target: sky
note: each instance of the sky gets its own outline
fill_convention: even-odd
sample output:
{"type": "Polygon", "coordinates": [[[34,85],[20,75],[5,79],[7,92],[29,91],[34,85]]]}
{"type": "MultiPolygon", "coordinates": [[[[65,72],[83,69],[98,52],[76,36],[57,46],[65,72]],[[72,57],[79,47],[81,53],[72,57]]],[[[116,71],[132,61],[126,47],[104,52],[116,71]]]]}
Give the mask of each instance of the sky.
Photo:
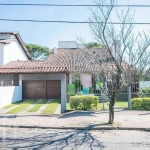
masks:
{"type": "MultiPolygon", "coordinates": [[[[37,44],[43,46],[49,47],[51,49],[58,46],[58,41],[72,41],[77,40],[78,37],[82,37],[87,42],[94,41],[94,39],[87,24],[74,24],[52,23],[44,23],[22,22],[12,22],[0,21],[0,32],[14,31],[18,31],[22,38],[25,43],[30,43],[37,44]]],[[[56,20],[77,21],[87,21],[90,16],[90,12],[89,7],[43,7],[23,6],[0,6],[0,20],[5,18],[10,19],[22,19],[45,20],[56,20]]],[[[0,0],[0,3],[35,3],[41,4],[39,3],[48,4],[73,4],[71,5],[80,4],[86,5],[93,4],[93,0],[56,0],[19,0],[0,0]]],[[[136,22],[150,22],[150,8],[132,8],[133,12],[135,9],[135,18],[136,22]]],[[[118,4],[123,5],[123,4],[128,5],[134,4],[137,5],[150,5],[150,0],[118,0],[118,4]]],[[[135,31],[138,32],[147,31],[150,29],[150,25],[135,25],[135,31]]],[[[113,19],[115,20],[116,15],[113,19]]]]}

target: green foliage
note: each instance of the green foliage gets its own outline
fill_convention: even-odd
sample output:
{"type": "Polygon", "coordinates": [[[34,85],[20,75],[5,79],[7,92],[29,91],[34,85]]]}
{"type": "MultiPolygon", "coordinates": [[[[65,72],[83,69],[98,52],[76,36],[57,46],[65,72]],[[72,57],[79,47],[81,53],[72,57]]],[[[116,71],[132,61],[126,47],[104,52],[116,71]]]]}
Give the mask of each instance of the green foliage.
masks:
{"type": "Polygon", "coordinates": [[[50,53],[50,52],[49,48],[41,46],[34,44],[25,44],[25,45],[27,48],[33,60],[43,60],[47,58],[47,57],[50,53]]]}
{"type": "MultiPolygon", "coordinates": [[[[115,102],[115,107],[120,107],[124,108],[128,107],[128,102],[122,101],[117,101],[119,102],[115,102]]],[[[106,104],[109,108],[109,103],[111,102],[106,102],[106,104]]]]}
{"type": "Polygon", "coordinates": [[[150,97],[150,87],[146,87],[148,88],[143,88],[137,93],[139,97],[150,97]]]}
{"type": "Polygon", "coordinates": [[[92,94],[94,92],[94,88],[93,87],[89,87],[89,93],[92,94]]]}
{"type": "Polygon", "coordinates": [[[96,42],[88,42],[90,43],[86,43],[85,46],[88,48],[104,48],[104,45],[100,44],[96,42]]]}
{"type": "Polygon", "coordinates": [[[17,105],[23,102],[24,102],[24,100],[20,100],[20,101],[15,102],[11,104],[4,107],[6,109],[8,109],[17,105]]]}
{"type": "Polygon", "coordinates": [[[8,112],[6,113],[9,114],[16,114],[22,111],[32,104],[33,104],[37,101],[35,100],[29,100],[24,103],[19,105],[15,108],[11,110],[8,112]]]}
{"type": "Polygon", "coordinates": [[[49,100],[42,100],[41,102],[37,104],[29,110],[27,111],[30,112],[36,112],[49,100]]]}
{"type": "Polygon", "coordinates": [[[60,103],[61,103],[59,99],[55,99],[53,100],[52,100],[48,106],[42,111],[42,114],[54,114],[60,103]]]}
{"type": "Polygon", "coordinates": [[[150,110],[150,97],[144,97],[142,98],[136,98],[132,99],[131,103],[132,107],[132,109],[139,110],[150,110]]]}
{"type": "Polygon", "coordinates": [[[80,110],[95,109],[97,109],[98,103],[99,101],[97,96],[71,96],[70,99],[70,105],[71,109],[80,110]]]}

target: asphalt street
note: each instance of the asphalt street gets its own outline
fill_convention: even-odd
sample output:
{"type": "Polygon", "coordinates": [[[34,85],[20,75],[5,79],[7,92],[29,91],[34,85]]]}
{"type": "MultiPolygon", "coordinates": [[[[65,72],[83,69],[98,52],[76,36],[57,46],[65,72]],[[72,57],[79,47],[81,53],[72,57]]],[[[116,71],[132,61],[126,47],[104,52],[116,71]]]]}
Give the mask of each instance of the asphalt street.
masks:
{"type": "Polygon", "coordinates": [[[97,131],[75,130],[51,130],[47,129],[25,128],[0,128],[0,147],[1,149],[8,148],[40,148],[61,149],[83,149],[87,150],[94,149],[106,149],[117,150],[130,148],[133,149],[150,149],[150,132],[138,131],[134,131],[122,130],[124,131],[116,130],[101,130],[97,131]]]}

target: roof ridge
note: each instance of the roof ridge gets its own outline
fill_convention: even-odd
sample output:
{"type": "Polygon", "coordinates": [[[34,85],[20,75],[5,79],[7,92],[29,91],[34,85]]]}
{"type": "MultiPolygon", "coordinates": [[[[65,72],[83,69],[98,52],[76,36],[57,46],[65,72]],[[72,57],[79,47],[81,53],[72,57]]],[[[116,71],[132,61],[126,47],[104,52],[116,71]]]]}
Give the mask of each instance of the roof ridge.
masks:
{"type": "Polygon", "coordinates": [[[32,60],[32,57],[31,57],[29,52],[25,45],[24,44],[24,43],[18,31],[13,31],[15,32],[0,32],[0,34],[10,34],[15,36],[23,50],[29,60],[32,60]]]}

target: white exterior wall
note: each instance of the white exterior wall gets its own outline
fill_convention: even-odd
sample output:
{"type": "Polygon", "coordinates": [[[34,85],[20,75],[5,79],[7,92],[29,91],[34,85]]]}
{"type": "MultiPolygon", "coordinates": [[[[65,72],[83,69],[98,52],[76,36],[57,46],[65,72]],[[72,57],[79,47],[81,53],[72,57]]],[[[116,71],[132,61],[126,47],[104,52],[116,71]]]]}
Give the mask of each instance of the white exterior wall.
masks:
{"type": "Polygon", "coordinates": [[[1,108],[14,102],[22,100],[22,86],[7,86],[9,87],[5,86],[7,87],[0,87],[0,108],[1,108]]]}
{"type": "MultiPolygon", "coordinates": [[[[4,65],[11,61],[24,60],[28,60],[28,59],[25,53],[20,45],[16,39],[15,41],[10,43],[11,44],[4,45],[3,56],[3,65],[4,65]]],[[[12,38],[15,38],[13,35],[12,38]]]]}
{"type": "Polygon", "coordinates": [[[140,90],[142,88],[150,87],[150,81],[141,81],[139,82],[139,86],[140,90]]]}
{"type": "Polygon", "coordinates": [[[26,80],[61,80],[61,113],[65,112],[66,108],[67,97],[66,96],[66,74],[22,74],[20,75],[19,76],[20,84],[21,86],[21,81],[26,80]]]}
{"type": "MultiPolygon", "coordinates": [[[[0,65],[4,65],[11,61],[24,60],[28,60],[28,59],[24,51],[17,40],[14,35],[0,35],[0,39],[7,39],[12,38],[16,40],[8,44],[3,44],[3,62],[1,58],[0,62],[0,65]]],[[[2,53],[1,50],[1,44],[0,47],[0,58],[2,57],[1,54],[2,53]]]]}
{"type": "Polygon", "coordinates": [[[4,65],[3,64],[3,45],[0,45],[0,66],[4,65]]]}

